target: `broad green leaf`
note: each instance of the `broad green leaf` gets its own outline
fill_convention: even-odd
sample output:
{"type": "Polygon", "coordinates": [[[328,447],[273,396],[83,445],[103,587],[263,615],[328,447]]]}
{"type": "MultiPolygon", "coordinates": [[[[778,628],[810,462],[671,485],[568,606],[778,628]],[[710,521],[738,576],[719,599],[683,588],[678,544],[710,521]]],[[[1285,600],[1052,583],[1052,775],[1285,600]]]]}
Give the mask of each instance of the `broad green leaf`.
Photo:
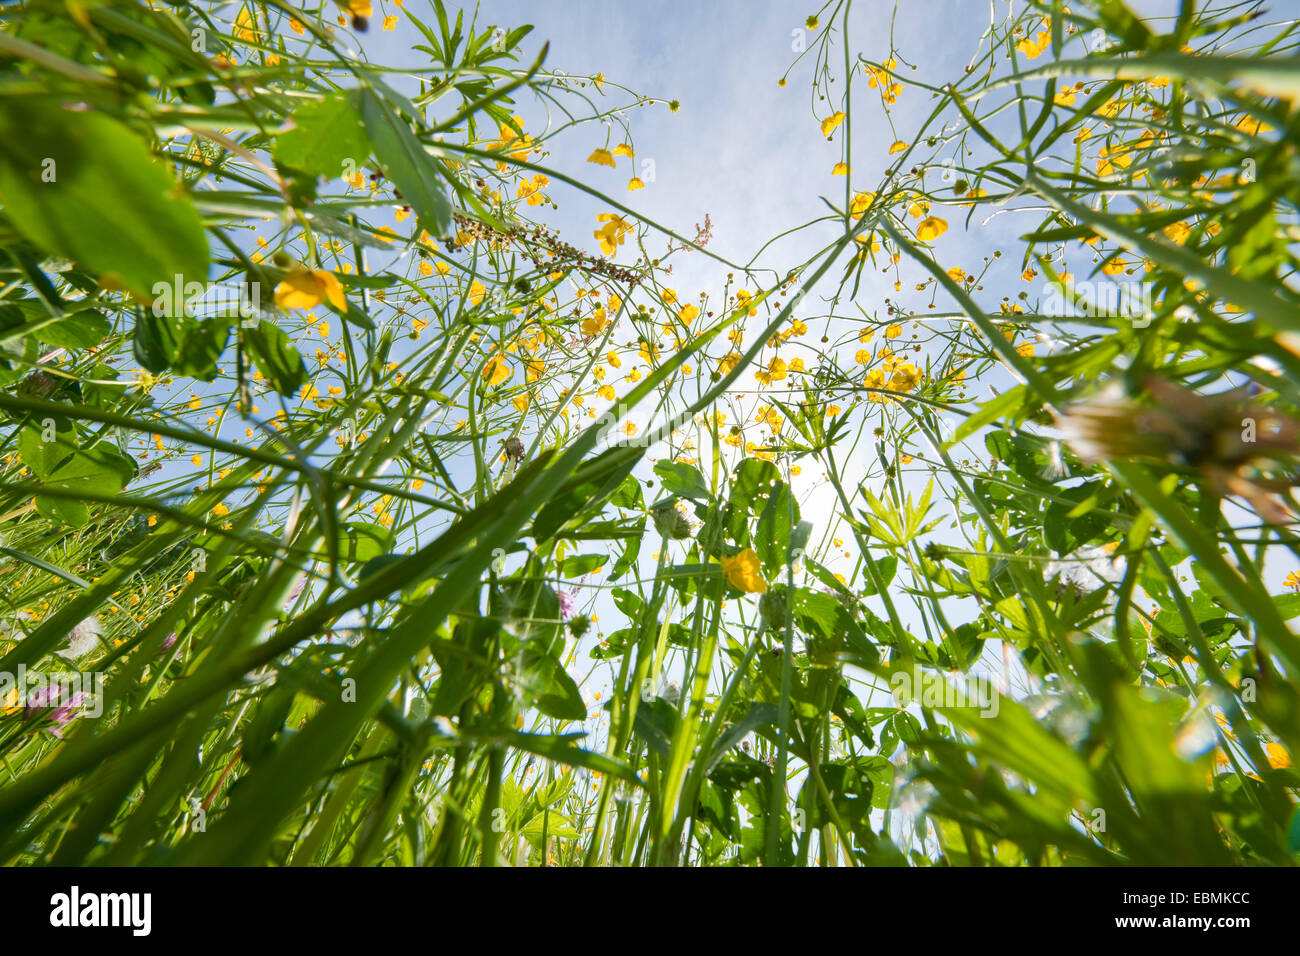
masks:
{"type": "Polygon", "coordinates": [[[156,283],[207,281],[209,252],[201,218],[168,168],[156,159],[136,134],[118,122],[93,111],[69,109],[54,98],[0,97],[0,199],[10,220],[21,233],[45,251],[71,258],[102,280],[111,280],[149,300],[156,283]]]}
{"type": "Polygon", "coordinates": [[[277,136],[274,154],[279,163],[319,176],[337,178],[362,169],[370,152],[370,145],[361,116],[361,91],[349,90],[329,94],[323,100],[298,107],[291,114],[292,127],[277,136]]]}
{"type": "Polygon", "coordinates": [[[306,383],[308,376],[302,356],[283,330],[270,321],[261,321],[255,326],[242,328],[241,335],[246,346],[261,373],[281,395],[290,395],[296,392],[306,383]]]}
{"type": "Polygon", "coordinates": [[[451,222],[451,207],[442,189],[442,176],[435,161],[412,132],[407,123],[374,90],[366,89],[361,92],[361,110],[366,131],[385,174],[394,182],[403,200],[415,210],[420,226],[434,237],[444,237],[449,233],[451,222]]]}

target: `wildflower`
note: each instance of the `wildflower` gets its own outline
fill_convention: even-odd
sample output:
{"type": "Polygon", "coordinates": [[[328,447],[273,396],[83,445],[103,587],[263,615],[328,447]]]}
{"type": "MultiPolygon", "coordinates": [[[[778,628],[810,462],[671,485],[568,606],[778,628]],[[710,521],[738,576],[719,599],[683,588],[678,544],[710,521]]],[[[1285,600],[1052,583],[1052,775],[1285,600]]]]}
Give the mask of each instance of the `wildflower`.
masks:
{"type": "Polygon", "coordinates": [[[1258,475],[1261,468],[1270,463],[1290,470],[1300,456],[1300,422],[1270,408],[1247,403],[1244,389],[1204,396],[1155,376],[1148,376],[1142,382],[1155,404],[1141,407],[1114,382],[1092,399],[1066,407],[1056,422],[1070,444],[1085,463],[1136,458],[1161,461],[1176,467],[1195,469],[1217,494],[1246,498],[1265,522],[1284,524],[1291,518],[1276,494],[1293,486],[1293,480],[1287,477],[1269,478],[1258,475]]]}
{"type": "Polygon", "coordinates": [[[80,658],[95,648],[102,633],[102,628],[99,619],[93,615],[84,619],[72,628],[67,637],[67,642],[64,648],[56,652],[57,655],[69,660],[80,658]]]}
{"type": "Polygon", "coordinates": [[[922,241],[930,241],[937,238],[947,231],[948,225],[946,221],[940,218],[931,216],[921,221],[918,225],[916,231],[917,238],[922,241]]]}
{"type": "Polygon", "coordinates": [[[755,378],[762,384],[770,384],[773,382],[782,380],[787,377],[788,370],[786,362],[782,359],[778,357],[773,359],[766,370],[761,370],[755,373],[755,378]]]}
{"type": "Polygon", "coordinates": [[[347,305],[340,282],[332,272],[299,268],[290,272],[277,287],[274,294],[275,304],[282,310],[297,308],[307,309],[315,307],[326,301],[338,311],[346,311],[347,305]]]}
{"type": "Polygon", "coordinates": [[[500,355],[494,355],[489,359],[484,368],[482,376],[491,386],[496,386],[510,378],[513,373],[512,367],[508,365],[500,355]]]}
{"type": "Polygon", "coordinates": [[[616,255],[617,247],[623,243],[625,235],[632,230],[632,226],[622,218],[613,213],[602,213],[597,216],[597,220],[606,224],[592,233],[593,237],[599,240],[602,253],[606,255],[616,255]]]}
{"type": "Polygon", "coordinates": [[[557,589],[556,594],[559,603],[559,607],[562,620],[569,620],[573,613],[576,603],[577,597],[577,593],[576,589],[557,589]]]}
{"type": "Polygon", "coordinates": [[[633,176],[629,181],[627,189],[631,191],[642,189],[644,188],[644,182],[638,177],[633,176]]]}
{"type": "Polygon", "coordinates": [[[846,114],[841,111],[837,111],[821,121],[820,128],[823,135],[829,138],[831,134],[837,127],[843,123],[846,118],[846,114]]]}
{"type": "Polygon", "coordinates": [[[1045,30],[1039,32],[1034,39],[1025,38],[1016,43],[1016,48],[1029,59],[1035,59],[1044,52],[1051,43],[1051,32],[1045,30]]]}
{"type": "Polygon", "coordinates": [[[25,715],[33,715],[40,711],[48,711],[47,716],[54,726],[50,728],[51,735],[62,740],[62,731],[76,716],[76,709],[80,707],[87,697],[86,693],[82,691],[74,692],[65,702],[60,702],[61,694],[59,688],[47,685],[38,689],[28,697],[25,707],[25,715]]]}
{"type": "Polygon", "coordinates": [[[1283,769],[1291,766],[1292,762],[1288,753],[1279,742],[1269,742],[1265,748],[1268,761],[1271,767],[1275,769],[1283,769]]]}
{"type": "Polygon", "coordinates": [[[749,593],[765,593],[768,586],[761,576],[761,566],[757,554],[748,547],[735,555],[728,557],[724,556],[720,559],[724,577],[729,585],[741,591],[749,593]]]}
{"type": "Polygon", "coordinates": [[[611,167],[615,167],[616,163],[610,151],[606,149],[601,148],[595,150],[588,158],[588,162],[611,167]]]}

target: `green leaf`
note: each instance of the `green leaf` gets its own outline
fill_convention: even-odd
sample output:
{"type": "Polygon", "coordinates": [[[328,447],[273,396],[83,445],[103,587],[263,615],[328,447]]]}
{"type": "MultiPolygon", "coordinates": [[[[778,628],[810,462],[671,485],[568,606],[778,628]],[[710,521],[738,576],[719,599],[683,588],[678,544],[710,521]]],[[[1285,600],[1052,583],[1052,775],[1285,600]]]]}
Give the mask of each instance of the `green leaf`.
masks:
{"type": "Polygon", "coordinates": [[[699,470],[693,465],[670,461],[660,461],[654,465],[654,472],[660,477],[662,488],[668,493],[684,498],[707,503],[711,497],[710,491],[699,470]]]}
{"type": "Polygon", "coordinates": [[[330,94],[325,99],[296,108],[291,117],[293,127],[277,137],[274,153],[276,159],[283,164],[315,175],[335,178],[349,173],[348,164],[354,169],[362,168],[371,150],[361,116],[360,90],[348,90],[330,94]]]}
{"type": "Polygon", "coordinates": [[[361,109],[366,131],[375,150],[375,154],[385,173],[395,184],[403,200],[415,210],[420,227],[436,237],[444,237],[449,233],[451,221],[451,207],[440,186],[441,175],[434,160],[411,131],[407,123],[372,90],[366,89],[361,92],[361,109]]]}
{"type": "Polygon", "coordinates": [[[564,669],[559,660],[552,656],[525,653],[521,677],[524,684],[536,694],[534,705],[541,713],[559,720],[581,721],[587,717],[586,706],[577,685],[564,669]]]}
{"type": "Polygon", "coordinates": [[[38,330],[34,333],[38,339],[52,346],[77,349],[91,348],[99,344],[109,333],[112,327],[110,321],[100,312],[90,309],[85,309],[38,330]]]}
{"type": "Polygon", "coordinates": [[[110,277],[141,297],[150,298],[156,282],[207,281],[209,249],[201,218],[167,167],[157,160],[129,128],[94,111],[68,109],[52,98],[0,97],[0,199],[13,226],[43,250],[69,258],[101,278],[110,277]]]}
{"type": "Polygon", "coordinates": [[[565,559],[561,566],[561,575],[565,577],[579,577],[593,572],[604,567],[608,560],[607,554],[587,554],[575,555],[565,559]]]}
{"type": "MultiPolygon", "coordinates": [[[[65,491],[104,495],[119,493],[137,472],[135,461],[110,442],[102,439],[80,448],[78,432],[67,419],[48,418],[25,427],[19,436],[18,447],[20,457],[42,484],[65,491]]],[[[37,512],[51,519],[75,526],[82,526],[90,516],[85,504],[68,499],[37,496],[37,512]]]]}
{"type": "Polygon", "coordinates": [[[358,520],[351,520],[345,526],[347,540],[344,555],[348,561],[364,563],[387,553],[392,546],[392,534],[380,524],[358,520]]]}
{"type": "Polygon", "coordinates": [[[306,383],[308,376],[301,354],[278,326],[268,321],[259,321],[255,327],[243,327],[242,338],[257,367],[277,391],[285,396],[296,392],[306,383]]]}

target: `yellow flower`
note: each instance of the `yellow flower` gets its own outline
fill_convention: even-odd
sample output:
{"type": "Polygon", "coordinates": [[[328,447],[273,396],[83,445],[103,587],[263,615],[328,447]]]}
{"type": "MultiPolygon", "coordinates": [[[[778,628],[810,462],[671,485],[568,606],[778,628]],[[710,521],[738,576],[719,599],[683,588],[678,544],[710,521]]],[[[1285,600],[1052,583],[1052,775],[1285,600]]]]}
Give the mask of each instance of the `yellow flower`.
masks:
{"type": "Polygon", "coordinates": [[[782,380],[787,377],[788,369],[785,361],[779,357],[773,359],[766,370],[761,370],[755,373],[755,378],[762,384],[770,384],[773,382],[782,380]]]}
{"type": "Polygon", "coordinates": [[[687,325],[699,316],[699,310],[694,304],[688,304],[679,311],[679,318],[682,323],[687,325]]]}
{"type": "Polygon", "coordinates": [[[326,300],[339,311],[346,311],[347,306],[341,285],[334,273],[326,271],[315,271],[299,268],[290,272],[275,290],[274,297],[276,305],[283,310],[295,308],[311,309],[326,300]]]}
{"type": "Polygon", "coordinates": [[[887,339],[893,339],[899,337],[902,332],[902,325],[895,323],[890,325],[886,328],[885,335],[887,339]]]}
{"type": "Polygon", "coordinates": [[[1292,570],[1284,580],[1284,585],[1300,591],[1300,572],[1292,570]]]}
{"type": "Polygon", "coordinates": [[[614,156],[622,155],[631,158],[635,155],[631,146],[626,143],[622,143],[614,149],[613,154],[614,156]]]}
{"type": "Polygon", "coordinates": [[[930,241],[938,237],[948,230],[948,225],[946,221],[940,218],[931,216],[921,221],[917,226],[916,235],[920,241],[930,241]]]}
{"type": "Polygon", "coordinates": [[[1270,742],[1265,748],[1269,764],[1275,769],[1279,769],[1290,767],[1292,763],[1290,756],[1280,743],[1274,742],[1270,742]]]}
{"type": "Polygon", "coordinates": [[[835,164],[832,170],[832,175],[847,175],[850,171],[848,166],[846,163],[840,162],[835,164]]]}
{"type": "Polygon", "coordinates": [[[720,558],[722,569],[727,583],[738,590],[749,593],[765,593],[767,585],[761,576],[761,568],[758,556],[752,549],[747,548],[733,556],[720,558]]]}
{"type": "Polygon", "coordinates": [[[846,113],[838,111],[821,121],[820,128],[823,135],[829,138],[834,129],[843,123],[846,117],[846,113]]]}
{"type": "Polygon", "coordinates": [[[610,151],[606,149],[596,149],[588,158],[588,162],[606,166],[615,167],[616,163],[610,151]]]}
{"type": "Polygon", "coordinates": [[[909,144],[900,140],[894,142],[889,149],[889,154],[894,154],[906,150],[909,144]]]}
{"type": "Polygon", "coordinates": [[[638,177],[632,177],[629,181],[628,188],[627,186],[628,191],[632,191],[642,189],[644,188],[644,182],[638,177]]]}
{"type": "Polygon", "coordinates": [[[1032,40],[1027,37],[1016,44],[1017,49],[1029,59],[1037,58],[1051,43],[1051,31],[1042,31],[1037,34],[1036,38],[1032,40]]]}
{"type": "Polygon", "coordinates": [[[483,378],[492,386],[498,385],[511,377],[513,370],[500,355],[494,355],[487,361],[482,374],[483,378]]]}
{"type": "Polygon", "coordinates": [[[597,216],[597,220],[606,223],[601,228],[593,232],[593,237],[599,240],[602,253],[606,255],[612,255],[616,254],[617,247],[623,243],[625,235],[632,230],[632,226],[620,217],[612,213],[602,213],[597,216]]]}

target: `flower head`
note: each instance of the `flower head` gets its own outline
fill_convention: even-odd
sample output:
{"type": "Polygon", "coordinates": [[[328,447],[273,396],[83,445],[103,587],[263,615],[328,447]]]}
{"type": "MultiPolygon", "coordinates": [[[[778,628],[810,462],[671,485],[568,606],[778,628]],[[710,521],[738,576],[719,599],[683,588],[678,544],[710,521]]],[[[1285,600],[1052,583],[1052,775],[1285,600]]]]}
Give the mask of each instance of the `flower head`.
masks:
{"type": "Polygon", "coordinates": [[[338,311],[347,311],[347,303],[339,280],[332,272],[320,270],[315,271],[300,268],[292,270],[277,287],[274,294],[275,303],[282,311],[296,308],[309,309],[318,306],[325,300],[338,311]]]}
{"type": "Polygon", "coordinates": [[[761,565],[757,553],[748,547],[735,555],[729,557],[725,556],[720,559],[723,573],[727,583],[738,590],[749,593],[765,593],[768,587],[761,575],[761,565]]]}

